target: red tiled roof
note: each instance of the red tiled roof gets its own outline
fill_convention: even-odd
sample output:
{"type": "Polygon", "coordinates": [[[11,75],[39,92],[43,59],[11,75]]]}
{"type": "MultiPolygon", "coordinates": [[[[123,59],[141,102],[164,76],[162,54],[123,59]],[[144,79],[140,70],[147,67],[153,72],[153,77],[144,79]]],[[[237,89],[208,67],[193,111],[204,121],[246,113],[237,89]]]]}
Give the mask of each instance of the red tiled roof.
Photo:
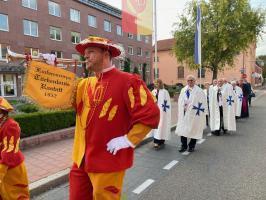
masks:
{"type": "MultiPolygon", "coordinates": [[[[161,40],[157,41],[157,51],[162,51],[171,50],[173,48],[175,41],[175,40],[176,39],[173,38],[169,39],[161,40]]],[[[154,45],[153,47],[153,52],[154,50],[154,45]]]]}

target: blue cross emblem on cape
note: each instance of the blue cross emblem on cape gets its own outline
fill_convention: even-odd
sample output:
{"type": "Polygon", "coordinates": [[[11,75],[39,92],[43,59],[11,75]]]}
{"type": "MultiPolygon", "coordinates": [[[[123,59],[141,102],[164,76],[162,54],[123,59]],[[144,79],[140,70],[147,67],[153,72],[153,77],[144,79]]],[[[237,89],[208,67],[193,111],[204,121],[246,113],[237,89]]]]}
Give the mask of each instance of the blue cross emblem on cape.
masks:
{"type": "Polygon", "coordinates": [[[226,99],[228,103],[229,106],[233,105],[231,104],[234,103],[234,99],[233,101],[232,96],[229,96],[228,99],[226,99]]]}
{"type": "Polygon", "coordinates": [[[197,110],[196,115],[200,116],[200,112],[204,112],[205,110],[206,109],[201,107],[202,105],[202,103],[198,102],[198,106],[194,106],[194,104],[192,109],[196,110],[196,112],[197,110]]]}
{"type": "Polygon", "coordinates": [[[243,94],[240,94],[238,97],[241,102],[243,98],[243,94]]]}
{"type": "Polygon", "coordinates": [[[167,110],[167,108],[170,109],[170,107],[171,106],[167,105],[167,99],[166,101],[165,99],[163,104],[161,104],[164,112],[168,111],[167,110]]]}

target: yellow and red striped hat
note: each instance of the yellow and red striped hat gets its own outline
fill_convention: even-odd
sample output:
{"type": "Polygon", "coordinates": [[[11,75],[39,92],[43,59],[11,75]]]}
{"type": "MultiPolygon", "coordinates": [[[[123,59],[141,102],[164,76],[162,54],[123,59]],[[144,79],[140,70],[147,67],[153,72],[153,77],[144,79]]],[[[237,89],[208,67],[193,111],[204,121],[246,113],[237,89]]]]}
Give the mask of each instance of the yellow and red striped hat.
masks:
{"type": "Polygon", "coordinates": [[[10,112],[11,111],[14,109],[12,106],[5,98],[1,97],[0,98],[0,109],[10,112]]]}
{"type": "Polygon", "coordinates": [[[113,43],[109,40],[105,38],[93,36],[89,36],[89,37],[83,40],[78,44],[76,45],[76,49],[80,54],[84,55],[85,49],[89,47],[97,47],[103,49],[104,49],[110,52],[111,56],[112,57],[116,57],[120,55],[121,54],[121,50],[120,50],[119,46],[113,43]]]}

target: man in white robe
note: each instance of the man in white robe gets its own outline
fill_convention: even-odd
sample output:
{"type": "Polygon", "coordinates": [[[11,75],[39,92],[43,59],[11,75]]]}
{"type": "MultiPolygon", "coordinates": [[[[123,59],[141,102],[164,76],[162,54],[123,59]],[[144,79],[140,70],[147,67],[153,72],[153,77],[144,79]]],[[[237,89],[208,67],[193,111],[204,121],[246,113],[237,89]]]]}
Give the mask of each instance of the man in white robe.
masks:
{"type": "Polygon", "coordinates": [[[212,84],[212,86],[211,84],[209,88],[211,89],[215,86],[217,85],[217,79],[213,79],[212,84]]]}
{"type": "Polygon", "coordinates": [[[207,113],[206,116],[206,126],[209,126],[209,98],[210,84],[209,82],[205,82],[204,85],[204,92],[206,96],[208,109],[206,113],[207,113]]]}
{"type": "Polygon", "coordinates": [[[242,103],[243,96],[243,92],[241,88],[238,85],[237,87],[236,81],[232,81],[231,84],[232,84],[235,95],[236,101],[236,105],[235,103],[236,108],[236,112],[235,114],[237,118],[241,117],[242,103]]]}
{"type": "Polygon", "coordinates": [[[195,77],[190,74],[187,78],[188,85],[184,87],[181,91],[178,101],[178,120],[176,129],[175,133],[181,137],[181,141],[182,145],[178,152],[183,152],[187,150],[187,147],[189,147],[189,152],[193,152],[196,144],[197,139],[201,139],[203,135],[203,130],[205,127],[206,118],[207,110],[207,100],[203,90],[195,84],[195,77]],[[187,144],[187,138],[191,138],[189,144],[187,144]]]}
{"type": "Polygon", "coordinates": [[[170,139],[171,129],[171,101],[169,93],[164,87],[162,80],[158,79],[155,82],[155,88],[152,92],[154,96],[155,96],[157,100],[157,104],[160,110],[160,121],[157,129],[153,130],[154,144],[154,148],[157,150],[163,147],[164,147],[165,141],[170,139]]]}
{"type": "Polygon", "coordinates": [[[235,114],[235,103],[236,101],[235,96],[232,85],[228,83],[223,84],[223,79],[219,79],[218,82],[217,86],[214,86],[210,91],[209,101],[210,115],[210,128],[213,134],[219,136],[222,129],[224,133],[227,133],[227,129],[229,131],[235,131],[236,129],[235,114]]]}

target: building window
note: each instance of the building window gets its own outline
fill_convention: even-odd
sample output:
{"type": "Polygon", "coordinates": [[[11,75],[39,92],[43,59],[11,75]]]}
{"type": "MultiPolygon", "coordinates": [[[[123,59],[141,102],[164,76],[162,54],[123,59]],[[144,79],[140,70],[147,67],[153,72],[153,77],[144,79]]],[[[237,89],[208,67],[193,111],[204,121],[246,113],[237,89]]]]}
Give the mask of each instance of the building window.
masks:
{"type": "Polygon", "coordinates": [[[150,58],[150,52],[149,51],[145,51],[145,56],[146,58],[150,58]]]}
{"type": "Polygon", "coordinates": [[[12,74],[1,74],[0,81],[1,90],[0,91],[0,96],[8,97],[12,97],[17,95],[16,80],[16,75],[12,74]]]}
{"type": "Polygon", "coordinates": [[[95,16],[89,15],[88,16],[88,25],[91,27],[97,28],[97,20],[95,16]]]}
{"type": "Polygon", "coordinates": [[[159,74],[159,68],[157,66],[157,72],[156,74],[156,69],[154,67],[154,79],[156,79],[160,77],[159,74]]]}
{"type": "Polygon", "coordinates": [[[49,10],[49,14],[55,16],[60,17],[61,16],[61,12],[60,5],[54,2],[50,1],[48,3],[49,10]]]}
{"type": "Polygon", "coordinates": [[[134,37],[132,33],[128,33],[128,38],[130,39],[134,39],[134,37]]]}
{"type": "Polygon", "coordinates": [[[122,27],[120,25],[116,25],[117,35],[123,36],[122,35],[122,27]]]}
{"type": "Polygon", "coordinates": [[[104,31],[109,32],[111,32],[111,22],[106,20],[104,20],[104,31]]]}
{"type": "Polygon", "coordinates": [[[137,41],[142,41],[142,36],[139,34],[137,34],[137,41]]]}
{"type": "Polygon", "coordinates": [[[147,63],[146,66],[146,72],[150,72],[150,64],[147,63]]]}
{"type": "Polygon", "coordinates": [[[7,49],[7,46],[3,44],[0,44],[0,62],[1,60],[4,61],[6,60],[7,49]]]}
{"type": "Polygon", "coordinates": [[[37,10],[37,0],[22,0],[22,6],[28,8],[32,9],[37,10]]]}
{"type": "Polygon", "coordinates": [[[54,51],[57,58],[63,58],[63,54],[62,51],[54,51]]]}
{"type": "MultiPolygon", "coordinates": [[[[205,78],[205,68],[201,68],[201,78],[205,78]]],[[[200,78],[200,69],[198,69],[198,78],[200,78]]]]}
{"type": "Polygon", "coordinates": [[[24,35],[32,36],[34,37],[38,37],[38,23],[33,21],[27,20],[23,20],[24,35]]]}
{"type": "Polygon", "coordinates": [[[142,56],[142,49],[139,47],[137,47],[137,54],[138,56],[142,56]]]}
{"type": "Polygon", "coordinates": [[[8,18],[8,16],[4,14],[1,14],[0,12],[0,30],[3,31],[9,31],[8,18]]]}
{"type": "Polygon", "coordinates": [[[62,33],[60,28],[50,26],[50,39],[60,41],[62,40],[62,33]]]}
{"type": "Polygon", "coordinates": [[[141,74],[142,70],[142,64],[138,64],[138,70],[141,74]]]}
{"type": "Polygon", "coordinates": [[[178,68],[178,72],[177,77],[183,79],[184,77],[184,67],[183,66],[179,66],[178,68]]]}
{"type": "Polygon", "coordinates": [[[145,43],[149,43],[149,36],[145,36],[145,43]]]}
{"type": "Polygon", "coordinates": [[[39,49],[35,48],[27,47],[24,48],[24,53],[34,56],[38,56],[39,52],[39,49]]]}
{"type": "Polygon", "coordinates": [[[123,60],[119,60],[119,64],[117,65],[119,65],[119,69],[122,70],[124,70],[124,61],[123,60]]]}
{"type": "Polygon", "coordinates": [[[80,42],[81,38],[81,37],[80,33],[76,32],[71,32],[71,40],[73,44],[76,44],[80,42]]]}
{"type": "Polygon", "coordinates": [[[74,22],[80,23],[80,11],[74,9],[70,9],[70,20],[74,22]]]}
{"type": "MultiPolygon", "coordinates": [[[[157,62],[159,62],[159,56],[157,56],[157,62]]],[[[156,62],[155,59],[155,57],[153,58],[154,62],[156,62]]]]}
{"type": "Polygon", "coordinates": [[[133,47],[132,46],[128,46],[128,53],[129,55],[133,55],[134,54],[133,47]]]}

